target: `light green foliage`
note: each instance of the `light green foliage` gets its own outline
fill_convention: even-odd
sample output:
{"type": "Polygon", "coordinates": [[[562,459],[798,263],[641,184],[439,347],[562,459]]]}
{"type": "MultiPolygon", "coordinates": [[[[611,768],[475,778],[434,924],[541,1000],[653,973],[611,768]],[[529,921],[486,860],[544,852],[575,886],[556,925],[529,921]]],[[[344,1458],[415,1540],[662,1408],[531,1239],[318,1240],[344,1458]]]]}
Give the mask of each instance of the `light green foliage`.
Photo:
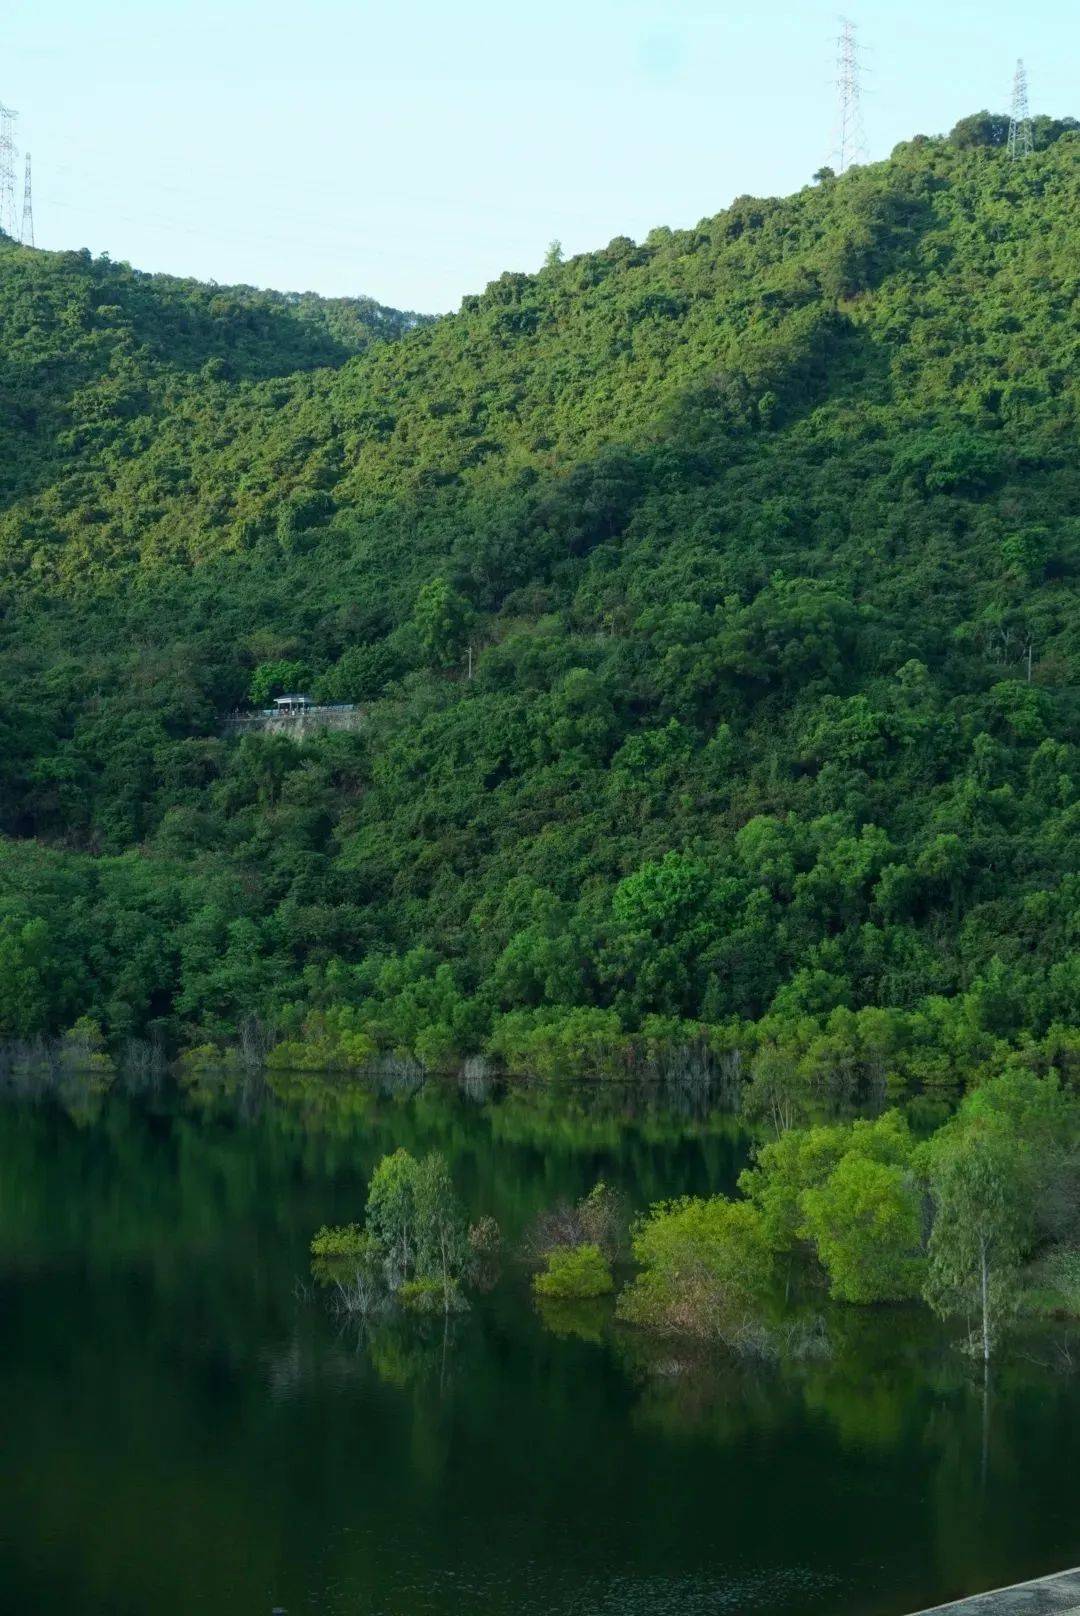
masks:
{"type": "Polygon", "coordinates": [[[1017,1304],[1021,1264],[1034,1239],[1034,1165],[1030,1145],[1004,1120],[960,1117],[935,1135],[928,1150],[929,1184],[935,1210],[924,1295],[941,1315],[974,1318],[978,1323],[970,1345],[985,1361],[991,1358],[1002,1324],[1017,1304]]]}
{"type": "Polygon", "coordinates": [[[763,1226],[771,1244],[778,1250],[789,1250],[805,1233],[803,1198],[807,1191],[823,1184],[842,1159],[850,1139],[850,1129],[845,1127],[818,1127],[807,1129],[791,1129],[758,1150],[754,1166],[743,1171],[739,1181],[740,1188],[761,1214],[763,1226]]]}
{"type": "Polygon", "coordinates": [[[915,1168],[916,1148],[901,1114],[890,1112],[875,1120],[788,1130],[759,1148],[754,1165],[740,1176],[740,1187],[760,1213],[771,1244],[779,1251],[793,1250],[801,1241],[810,1245],[829,1279],[831,1295],[851,1302],[870,1302],[900,1299],[916,1292],[921,1274],[921,1185],[915,1168]]]}
{"type": "Polygon", "coordinates": [[[533,1277],[533,1290],[542,1298],[562,1301],[593,1298],[610,1293],[613,1288],[613,1280],[609,1261],[597,1244],[585,1243],[575,1246],[556,1248],[548,1254],[546,1270],[533,1277]]]}
{"type": "Polygon", "coordinates": [[[376,1042],[366,1031],[355,1025],[355,1016],[347,1008],[324,1014],[314,1012],[306,1016],[300,1029],[301,1037],[279,1041],[269,1050],[265,1058],[267,1067],[273,1071],[315,1071],[362,1070],[369,1066],[377,1052],[376,1042]]]}
{"type": "Polygon", "coordinates": [[[371,1250],[372,1236],[356,1223],[346,1225],[321,1227],[311,1239],[311,1252],[314,1257],[348,1259],[365,1257],[371,1250]]]}
{"type": "Polygon", "coordinates": [[[102,1075],[112,1074],[116,1068],[107,1050],[103,1033],[99,1025],[91,1017],[81,1017],[61,1038],[59,1048],[60,1061],[65,1067],[84,1072],[95,1072],[102,1075]]]}
{"type": "Polygon", "coordinates": [[[386,1291],[383,1249],[372,1234],[355,1223],[339,1226],[322,1226],[313,1237],[310,1246],[312,1276],[318,1285],[332,1289],[348,1311],[367,1312],[376,1311],[385,1303],[386,1291]]]}
{"type": "Polygon", "coordinates": [[[568,1009],[549,1007],[540,1010],[510,1012],[495,1021],[490,1043],[492,1052],[502,1057],[510,1071],[545,1078],[565,1076],[602,1076],[620,1067],[623,1048],[623,1025],[614,1011],[591,1007],[568,1009]]]}
{"type": "Polygon", "coordinates": [[[434,666],[448,667],[458,661],[465,644],[472,615],[467,601],[443,578],[433,578],[421,588],[414,612],[414,621],[421,648],[434,666]]]}
{"type": "Polygon", "coordinates": [[[391,1284],[399,1284],[413,1274],[416,1265],[418,1236],[417,1189],[420,1169],[414,1157],[403,1148],[381,1158],[370,1180],[365,1216],[366,1227],[383,1251],[391,1284]]]}
{"type": "Polygon", "coordinates": [[[465,1219],[454,1190],[446,1157],[435,1151],[419,1161],[403,1148],[381,1158],[370,1180],[365,1218],[366,1234],[381,1256],[387,1284],[407,1306],[428,1312],[437,1296],[444,1311],[460,1310],[465,1304],[460,1284],[474,1256],[465,1219]]]}
{"type": "Polygon", "coordinates": [[[920,1195],[911,1173],[900,1167],[885,1164],[852,1152],[845,1155],[822,1186],[806,1190],[801,1201],[805,1227],[830,1280],[830,1293],[840,1300],[862,1303],[897,1300],[916,1293],[921,1275],[918,1253],[921,1238],[920,1195]]]}
{"type": "Polygon", "coordinates": [[[774,1277],[774,1255],[762,1215],[752,1204],[718,1198],[686,1199],[656,1206],[633,1230],[632,1252],[642,1271],[619,1297],[618,1315],[628,1322],[654,1330],[721,1340],[734,1345],[759,1317],[774,1277]]]}
{"type": "Polygon", "coordinates": [[[416,1170],[413,1187],[416,1225],[416,1273],[419,1280],[432,1283],[441,1289],[445,1311],[461,1306],[459,1283],[470,1259],[468,1229],[454,1190],[446,1158],[439,1153],[431,1153],[421,1161],[416,1170]]]}
{"type": "Polygon", "coordinates": [[[465,1311],[468,1305],[457,1279],[445,1280],[433,1274],[419,1276],[402,1284],[397,1292],[397,1299],[401,1306],[412,1312],[422,1313],[448,1313],[465,1311]]]}

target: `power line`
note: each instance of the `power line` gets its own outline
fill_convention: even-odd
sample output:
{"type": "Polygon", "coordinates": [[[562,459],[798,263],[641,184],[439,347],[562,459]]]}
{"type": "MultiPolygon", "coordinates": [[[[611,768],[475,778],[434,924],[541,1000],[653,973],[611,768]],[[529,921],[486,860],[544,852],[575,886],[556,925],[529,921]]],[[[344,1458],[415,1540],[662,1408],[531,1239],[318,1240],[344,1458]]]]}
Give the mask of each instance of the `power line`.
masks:
{"type": "Polygon", "coordinates": [[[1014,77],[1012,107],[1008,139],[1008,153],[1011,159],[1016,160],[1032,155],[1033,150],[1033,129],[1030,115],[1027,72],[1023,60],[1018,60],[1014,77]]]}
{"type": "Polygon", "coordinates": [[[28,151],[25,160],[25,171],[20,239],[21,245],[35,247],[32,198],[31,165],[31,155],[28,151]]]}
{"type": "Polygon", "coordinates": [[[865,160],[868,152],[861,107],[861,88],[862,68],[856,23],[842,16],[840,35],[837,42],[837,120],[833,153],[839,173],[843,173],[853,163],[865,160]]]}
{"type": "Polygon", "coordinates": [[[15,196],[15,150],[14,131],[17,114],[12,110],[0,104],[0,230],[13,239],[17,237],[18,225],[15,196]]]}

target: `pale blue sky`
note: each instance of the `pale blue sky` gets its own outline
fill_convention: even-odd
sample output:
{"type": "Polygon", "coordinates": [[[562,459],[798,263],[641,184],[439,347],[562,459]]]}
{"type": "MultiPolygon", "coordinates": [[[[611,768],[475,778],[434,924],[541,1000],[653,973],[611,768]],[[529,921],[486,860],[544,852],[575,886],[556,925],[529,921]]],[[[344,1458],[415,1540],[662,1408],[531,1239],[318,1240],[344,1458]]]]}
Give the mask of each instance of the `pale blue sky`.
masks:
{"type": "MultiPolygon", "coordinates": [[[[34,152],[37,244],[104,251],[144,268],[328,294],[367,292],[393,305],[443,311],[505,269],[535,269],[555,235],[571,253],[660,225],[689,226],[742,193],[777,194],[798,188],[829,155],[837,11],[828,4],[698,0],[399,0],[393,5],[353,0],[7,0],[0,26],[0,100],[20,111],[19,145],[34,152]]],[[[1006,109],[1016,56],[1028,61],[1034,110],[1080,115],[1080,11],[1075,0],[890,0],[853,5],[866,58],[864,117],[872,158],[915,132],[936,133],[983,105],[1006,109]]]]}

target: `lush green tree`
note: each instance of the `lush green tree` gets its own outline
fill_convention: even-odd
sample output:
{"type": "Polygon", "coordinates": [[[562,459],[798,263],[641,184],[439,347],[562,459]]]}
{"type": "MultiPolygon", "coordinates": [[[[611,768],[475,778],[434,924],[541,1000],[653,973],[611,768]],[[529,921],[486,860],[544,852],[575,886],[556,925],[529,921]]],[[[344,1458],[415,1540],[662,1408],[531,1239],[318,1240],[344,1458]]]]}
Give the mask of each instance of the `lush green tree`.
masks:
{"type": "Polygon", "coordinates": [[[610,1293],[614,1284],[609,1260],[596,1244],[584,1243],[576,1246],[557,1247],[548,1254],[544,1271],[535,1275],[533,1279],[534,1292],[541,1298],[560,1301],[589,1299],[610,1293]]]}
{"type": "Polygon", "coordinates": [[[788,1250],[807,1235],[803,1200],[807,1191],[822,1186],[842,1160],[850,1142],[850,1128],[821,1126],[812,1128],[790,1128],[758,1149],[754,1163],[740,1175],[739,1187],[761,1215],[763,1227],[772,1246],[777,1250],[788,1250]]]}
{"type": "Polygon", "coordinates": [[[824,1183],[807,1189],[800,1200],[804,1225],[829,1278],[830,1292],[837,1299],[860,1303],[897,1300],[916,1294],[920,1285],[921,1193],[910,1171],[850,1152],[844,1155],[824,1183]]]}
{"type": "Polygon", "coordinates": [[[983,111],[960,120],[951,130],[948,138],[951,145],[962,149],[983,146],[994,148],[1004,146],[1008,138],[1010,119],[1008,114],[993,114],[983,111]]]}
{"type": "Polygon", "coordinates": [[[633,1229],[632,1254],[642,1270],[619,1297],[618,1315],[628,1322],[657,1331],[705,1337],[737,1345],[758,1320],[774,1277],[774,1255],[763,1217],[753,1204],[716,1197],[708,1199],[688,1198],[658,1205],[633,1229]]]}
{"type": "Polygon", "coordinates": [[[466,644],[472,620],[472,614],[468,602],[445,578],[436,577],[422,587],[417,598],[413,618],[423,652],[434,666],[449,667],[459,661],[466,644]]]}
{"type": "Polygon", "coordinates": [[[415,1169],[412,1193],[415,1212],[417,1277],[436,1288],[444,1313],[461,1305],[460,1282],[470,1259],[470,1251],[467,1226],[455,1193],[447,1161],[441,1153],[433,1152],[424,1158],[415,1169]]]}
{"type": "Polygon", "coordinates": [[[304,663],[296,660],[279,659],[274,661],[260,663],[252,674],[248,694],[253,706],[264,706],[272,697],[293,693],[303,693],[308,680],[308,671],[304,663]]]}
{"type": "Polygon", "coordinates": [[[1008,1126],[965,1121],[939,1131],[929,1148],[929,1182],[934,1212],[925,1289],[926,1298],[942,1316],[972,1317],[978,1321],[971,1348],[988,1363],[1004,1322],[1016,1303],[1021,1263],[1031,1246],[1034,1228],[1034,1195],[1031,1159],[1025,1141],[1008,1126]]]}
{"type": "Polygon", "coordinates": [[[411,1277],[416,1269],[420,1234],[417,1203],[420,1168],[415,1158],[406,1150],[400,1148],[379,1161],[370,1181],[365,1216],[366,1228],[382,1248],[391,1285],[396,1287],[411,1277]]]}

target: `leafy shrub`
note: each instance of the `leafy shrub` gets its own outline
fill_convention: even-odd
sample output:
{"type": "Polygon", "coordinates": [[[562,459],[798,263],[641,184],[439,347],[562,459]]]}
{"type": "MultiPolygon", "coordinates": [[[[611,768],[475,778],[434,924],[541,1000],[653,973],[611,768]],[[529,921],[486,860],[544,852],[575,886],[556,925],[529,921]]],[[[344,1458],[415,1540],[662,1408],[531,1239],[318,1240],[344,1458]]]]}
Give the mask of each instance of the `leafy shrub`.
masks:
{"type": "Polygon", "coordinates": [[[642,1271],[619,1297],[618,1315],[627,1322],[658,1332],[691,1335],[735,1345],[755,1330],[774,1277],[774,1256],[762,1216],[752,1204],[719,1198],[688,1198],[656,1205],[633,1229],[632,1252],[642,1271]]]}
{"type": "Polygon", "coordinates": [[[420,1277],[404,1282],[397,1291],[397,1298],[400,1305],[410,1311],[421,1313],[444,1313],[467,1311],[468,1303],[457,1280],[453,1280],[446,1286],[439,1277],[433,1275],[420,1277]]]}
{"type": "Polygon", "coordinates": [[[613,1288],[613,1280],[609,1260],[596,1244],[586,1243],[575,1246],[557,1248],[549,1253],[546,1270],[534,1276],[533,1286],[537,1296],[561,1301],[593,1298],[610,1293],[613,1288]]]}
{"type": "Polygon", "coordinates": [[[316,1257],[336,1259],[365,1259],[370,1256],[374,1246],[373,1238],[358,1223],[336,1226],[322,1226],[311,1239],[311,1254],[316,1257]]]}

